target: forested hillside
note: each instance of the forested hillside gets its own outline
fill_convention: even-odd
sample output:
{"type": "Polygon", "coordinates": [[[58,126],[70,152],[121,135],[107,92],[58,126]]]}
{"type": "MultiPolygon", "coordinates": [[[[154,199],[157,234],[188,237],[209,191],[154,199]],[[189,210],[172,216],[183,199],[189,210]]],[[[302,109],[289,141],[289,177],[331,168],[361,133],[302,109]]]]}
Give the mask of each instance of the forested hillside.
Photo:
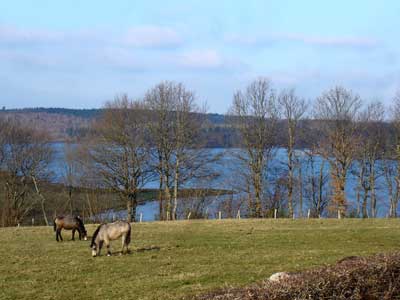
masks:
{"type": "MultiPolygon", "coordinates": [[[[89,136],[90,130],[90,126],[96,118],[100,117],[104,110],[102,109],[78,109],[56,108],[25,108],[23,109],[6,109],[0,110],[0,116],[6,116],[18,118],[19,121],[28,124],[33,124],[39,129],[43,129],[48,131],[54,141],[78,141],[89,136]]],[[[205,137],[205,147],[212,148],[220,147],[225,148],[241,146],[238,132],[232,125],[228,117],[222,114],[212,113],[206,114],[207,124],[202,130],[205,137]]],[[[296,148],[307,148],[316,140],[320,134],[319,130],[320,126],[318,120],[308,120],[306,119],[299,122],[299,137],[296,143],[296,148]]],[[[280,120],[280,129],[277,133],[277,137],[276,144],[281,145],[286,144],[286,121],[280,120]]],[[[388,132],[393,131],[388,123],[386,126],[388,132]]]]}

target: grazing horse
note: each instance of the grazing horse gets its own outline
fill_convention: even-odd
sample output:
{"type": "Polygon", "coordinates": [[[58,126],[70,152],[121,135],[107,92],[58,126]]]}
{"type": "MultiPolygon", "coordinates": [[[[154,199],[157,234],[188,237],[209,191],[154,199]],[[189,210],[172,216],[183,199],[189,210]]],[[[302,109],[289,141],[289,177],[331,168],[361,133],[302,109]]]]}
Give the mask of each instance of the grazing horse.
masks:
{"type": "Polygon", "coordinates": [[[63,241],[63,239],[61,235],[61,230],[64,229],[68,230],[72,230],[72,240],[74,240],[75,232],[77,230],[79,234],[79,239],[81,240],[82,236],[86,241],[87,239],[87,232],[84,226],[83,222],[79,217],[65,216],[59,216],[54,219],[54,230],[56,233],[56,239],[58,243],[60,237],[61,241],[63,241]]]}
{"type": "Polygon", "coordinates": [[[129,251],[128,246],[131,240],[131,226],[129,222],[123,221],[115,221],[117,222],[106,224],[102,224],[98,226],[92,237],[91,247],[92,249],[92,256],[95,257],[99,255],[104,242],[107,248],[107,256],[111,256],[110,245],[110,241],[118,239],[120,237],[122,237],[122,247],[121,254],[124,253],[124,247],[127,253],[129,251]]]}

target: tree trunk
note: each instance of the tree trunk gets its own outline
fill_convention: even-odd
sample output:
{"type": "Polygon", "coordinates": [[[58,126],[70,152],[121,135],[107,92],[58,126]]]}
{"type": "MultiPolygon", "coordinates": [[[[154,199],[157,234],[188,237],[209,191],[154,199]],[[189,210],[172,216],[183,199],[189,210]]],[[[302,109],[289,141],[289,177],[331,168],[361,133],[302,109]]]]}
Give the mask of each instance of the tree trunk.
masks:
{"type": "MultiPolygon", "coordinates": [[[[171,220],[171,214],[172,210],[171,201],[171,194],[169,186],[169,175],[167,174],[165,174],[165,188],[164,190],[166,202],[166,219],[167,221],[171,220]]],[[[168,173],[168,170],[167,171],[168,173]]]]}
{"type": "Polygon", "coordinates": [[[163,176],[162,171],[160,171],[159,178],[159,188],[158,192],[159,206],[159,216],[160,220],[165,220],[164,212],[163,201],[163,176]]]}
{"type": "Polygon", "coordinates": [[[259,173],[257,173],[253,176],[255,176],[254,182],[255,194],[255,217],[259,218],[262,217],[261,210],[261,185],[262,187],[261,181],[261,177],[259,173]]]}
{"type": "Polygon", "coordinates": [[[323,180],[324,172],[323,174],[324,168],[324,162],[322,162],[320,166],[319,172],[318,187],[318,203],[317,216],[319,217],[322,213],[322,206],[323,188],[323,184],[324,184],[323,180]]]}
{"type": "Polygon", "coordinates": [[[301,166],[300,164],[299,171],[298,179],[299,183],[299,217],[302,218],[303,216],[303,184],[302,173],[301,166]]]}
{"type": "Polygon", "coordinates": [[[94,215],[91,203],[90,198],[88,193],[86,193],[86,198],[88,206],[89,212],[89,216],[91,217],[95,216],[94,215]]]}
{"type": "Polygon", "coordinates": [[[293,195],[294,175],[294,161],[293,157],[294,153],[293,154],[294,135],[294,131],[290,123],[289,125],[289,133],[288,154],[288,203],[289,217],[292,218],[294,214],[293,195]]]}
{"type": "Polygon", "coordinates": [[[364,193],[362,203],[362,214],[363,218],[368,218],[367,202],[368,196],[368,190],[366,189],[364,189],[364,193]]]}
{"type": "Polygon", "coordinates": [[[372,218],[376,218],[377,214],[377,205],[376,201],[375,184],[375,176],[374,161],[371,161],[370,181],[370,191],[371,209],[371,216],[372,218]]]}
{"type": "Polygon", "coordinates": [[[131,222],[136,222],[136,218],[137,204],[137,192],[136,190],[132,193],[131,198],[132,203],[131,214],[131,222]]]}
{"type": "Polygon", "coordinates": [[[178,192],[179,174],[180,161],[178,156],[176,159],[175,167],[174,186],[174,194],[172,214],[172,220],[176,220],[177,216],[177,205],[178,199],[177,201],[178,196],[178,192]]]}
{"type": "Polygon", "coordinates": [[[127,195],[126,206],[127,204],[127,220],[129,223],[132,222],[132,203],[130,195],[127,195]]]}
{"type": "Polygon", "coordinates": [[[38,187],[37,182],[34,176],[31,176],[32,179],[35,187],[36,192],[40,198],[41,200],[40,199],[41,204],[41,208],[43,216],[46,226],[49,226],[49,224],[46,213],[45,206],[45,198],[42,194],[38,187]]]}
{"type": "Polygon", "coordinates": [[[72,186],[69,186],[68,189],[69,200],[70,208],[70,212],[72,216],[73,214],[73,207],[72,192],[72,188],[73,190],[72,186]]]}

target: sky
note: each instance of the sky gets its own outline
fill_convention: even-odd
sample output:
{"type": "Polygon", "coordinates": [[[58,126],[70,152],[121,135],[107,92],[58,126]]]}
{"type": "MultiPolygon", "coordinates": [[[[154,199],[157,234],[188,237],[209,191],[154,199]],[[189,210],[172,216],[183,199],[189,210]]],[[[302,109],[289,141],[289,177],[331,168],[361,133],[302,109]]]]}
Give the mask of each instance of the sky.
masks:
{"type": "Polygon", "coordinates": [[[301,0],[248,0],[244,1],[204,0],[158,0],[137,1],[133,0],[96,1],[88,0],[30,0],[0,0],[0,105],[9,108],[40,107],[97,108],[118,95],[126,93],[132,98],[140,98],[149,89],[161,81],[168,80],[184,83],[188,89],[194,91],[199,102],[206,102],[210,112],[226,113],[231,103],[233,93],[246,87],[251,81],[260,77],[270,78],[274,89],[294,88],[300,96],[311,100],[330,88],[341,84],[368,101],[380,100],[389,105],[395,93],[400,87],[400,1],[396,0],[301,0]]]}

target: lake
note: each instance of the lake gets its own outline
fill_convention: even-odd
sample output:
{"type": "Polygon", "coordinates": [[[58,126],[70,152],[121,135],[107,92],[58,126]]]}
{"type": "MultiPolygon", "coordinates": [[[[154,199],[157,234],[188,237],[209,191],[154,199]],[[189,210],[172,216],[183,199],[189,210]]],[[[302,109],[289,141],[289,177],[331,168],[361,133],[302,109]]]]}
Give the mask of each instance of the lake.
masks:
{"type": "MultiPolygon", "coordinates": [[[[245,185],[244,180],[246,176],[245,168],[241,164],[240,160],[235,156],[241,149],[229,149],[215,148],[206,150],[210,156],[219,155],[223,156],[217,163],[213,163],[209,166],[210,170],[219,174],[216,178],[204,180],[193,180],[183,185],[182,188],[207,188],[231,190],[235,192],[236,195],[214,196],[199,200],[195,199],[183,199],[179,201],[179,213],[181,218],[186,217],[186,212],[195,209],[200,209],[207,214],[209,218],[216,218],[219,210],[222,210],[221,206],[224,205],[224,213],[223,217],[235,217],[238,209],[242,217],[246,215],[246,206],[244,190],[245,185]]],[[[274,192],[274,182],[280,177],[285,176],[286,168],[286,150],[282,148],[276,150],[274,155],[268,167],[268,175],[266,179],[270,192],[274,192]]],[[[53,182],[62,182],[64,170],[65,155],[64,150],[65,148],[64,143],[53,143],[54,155],[54,159],[50,166],[50,170],[54,173],[53,182]]],[[[377,195],[378,217],[384,217],[387,215],[390,205],[383,175],[377,179],[377,195]]],[[[159,206],[157,201],[150,201],[139,205],[137,209],[137,218],[141,213],[144,221],[152,221],[156,219],[159,211],[159,206]]],[[[357,183],[357,177],[349,171],[346,188],[346,195],[349,202],[349,210],[355,210],[357,205],[356,201],[357,183]]],[[[310,174],[310,170],[305,154],[301,151],[297,151],[297,153],[302,172],[303,178],[310,174]]],[[[126,211],[111,211],[101,214],[104,219],[125,218],[126,211]]],[[[309,199],[303,199],[303,215],[307,214],[309,199]]],[[[157,180],[146,184],[145,188],[158,188],[157,180]]],[[[323,160],[319,157],[315,157],[315,168],[318,169],[323,160]]],[[[327,174],[329,173],[328,163],[323,171],[327,174]]],[[[296,211],[296,215],[299,216],[299,208],[297,204],[296,211]]]]}

